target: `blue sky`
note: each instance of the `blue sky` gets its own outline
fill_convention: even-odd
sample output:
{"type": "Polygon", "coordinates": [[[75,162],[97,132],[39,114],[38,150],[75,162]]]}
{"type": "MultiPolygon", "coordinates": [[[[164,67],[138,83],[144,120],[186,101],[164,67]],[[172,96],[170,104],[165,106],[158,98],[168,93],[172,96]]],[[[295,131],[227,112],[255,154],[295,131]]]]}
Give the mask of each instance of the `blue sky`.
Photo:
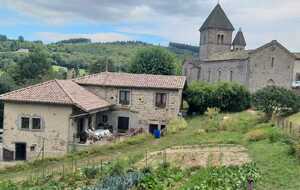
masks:
{"type": "MultiPolygon", "coordinates": [[[[47,43],[69,38],[80,37],[85,37],[90,38],[95,42],[101,41],[132,40],[138,40],[152,43],[165,45],[170,41],[185,43],[196,45],[199,43],[199,34],[198,29],[216,4],[218,0],[123,0],[36,0],[0,0],[0,20],[1,34],[5,34],[11,38],[16,38],[20,35],[24,36],[26,40],[41,40],[47,43]]],[[[300,0],[285,0],[283,4],[281,0],[221,0],[221,4],[237,31],[240,26],[243,30],[247,43],[249,49],[256,48],[274,39],[276,39],[292,51],[300,51],[300,40],[299,36],[300,30],[300,0]]]]}

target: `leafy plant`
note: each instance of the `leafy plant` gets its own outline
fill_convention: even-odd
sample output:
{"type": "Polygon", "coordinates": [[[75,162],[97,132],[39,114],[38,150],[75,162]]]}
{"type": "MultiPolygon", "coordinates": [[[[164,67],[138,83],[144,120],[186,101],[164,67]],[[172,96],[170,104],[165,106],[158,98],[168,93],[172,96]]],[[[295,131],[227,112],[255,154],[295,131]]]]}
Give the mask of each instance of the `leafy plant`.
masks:
{"type": "Polygon", "coordinates": [[[215,168],[204,168],[197,172],[188,183],[184,186],[183,190],[206,190],[210,189],[217,190],[230,190],[247,189],[248,180],[253,180],[255,184],[260,179],[260,175],[257,169],[255,164],[252,163],[241,166],[226,166],[215,168]]]}
{"type": "Polygon", "coordinates": [[[177,118],[174,118],[169,121],[167,130],[171,133],[175,133],[179,131],[183,130],[187,128],[187,123],[184,118],[180,117],[175,117],[177,118]]]}

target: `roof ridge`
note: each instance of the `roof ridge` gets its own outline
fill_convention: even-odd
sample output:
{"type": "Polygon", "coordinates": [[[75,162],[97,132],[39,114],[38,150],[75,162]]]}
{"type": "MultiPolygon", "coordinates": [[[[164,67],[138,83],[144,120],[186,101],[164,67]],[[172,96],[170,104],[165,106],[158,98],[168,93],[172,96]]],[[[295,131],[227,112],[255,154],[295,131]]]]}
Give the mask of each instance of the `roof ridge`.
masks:
{"type": "MultiPolygon", "coordinates": [[[[59,86],[68,96],[71,100],[74,105],[84,110],[84,111],[88,111],[86,109],[81,106],[77,103],[76,102],[71,94],[67,91],[66,91],[60,82],[61,81],[68,81],[66,80],[59,80],[55,79],[55,80],[59,86]]],[[[72,81],[69,82],[75,83],[74,84],[79,86],[81,89],[82,87],[76,83],[72,81]]]]}
{"type": "Polygon", "coordinates": [[[22,91],[36,87],[41,86],[45,84],[52,83],[50,82],[55,82],[56,79],[51,80],[47,81],[32,85],[29,85],[29,86],[14,90],[0,95],[0,97],[6,96],[16,92],[18,92],[22,91]]]}

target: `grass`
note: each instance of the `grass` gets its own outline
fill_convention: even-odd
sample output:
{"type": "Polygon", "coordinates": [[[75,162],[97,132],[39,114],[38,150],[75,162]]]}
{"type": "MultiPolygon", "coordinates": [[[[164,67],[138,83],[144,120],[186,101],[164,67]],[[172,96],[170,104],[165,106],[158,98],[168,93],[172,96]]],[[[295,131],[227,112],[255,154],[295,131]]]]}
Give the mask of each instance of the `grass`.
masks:
{"type": "MultiPolygon", "coordinates": [[[[280,131],[268,123],[263,123],[262,115],[249,112],[243,112],[232,114],[219,114],[220,126],[223,126],[212,132],[205,132],[203,129],[210,127],[212,121],[204,116],[199,116],[188,118],[188,128],[175,134],[171,134],[159,139],[155,139],[149,135],[134,137],[125,141],[111,145],[99,146],[95,146],[88,150],[71,154],[65,157],[57,159],[49,159],[44,163],[39,162],[28,163],[24,165],[2,170],[0,170],[0,176],[2,180],[9,179],[12,175],[16,176],[26,176],[32,167],[40,171],[44,167],[55,167],[62,163],[70,163],[73,157],[79,161],[89,159],[101,160],[103,157],[118,159],[134,158],[132,162],[140,160],[146,152],[161,150],[172,146],[204,144],[240,144],[248,148],[250,155],[253,160],[257,165],[262,177],[259,184],[255,184],[258,190],[268,189],[281,190],[300,189],[300,165],[295,156],[289,154],[290,146],[279,139],[284,137],[278,134],[280,131]],[[266,131],[267,137],[256,141],[247,141],[246,134],[250,131],[259,129],[266,131]],[[222,123],[222,118],[225,116],[229,118],[228,123],[222,123]],[[277,134],[276,138],[271,139],[272,134],[277,134]]],[[[193,184],[193,180],[197,182],[197,174],[192,181],[184,180],[188,184],[193,184]]]]}

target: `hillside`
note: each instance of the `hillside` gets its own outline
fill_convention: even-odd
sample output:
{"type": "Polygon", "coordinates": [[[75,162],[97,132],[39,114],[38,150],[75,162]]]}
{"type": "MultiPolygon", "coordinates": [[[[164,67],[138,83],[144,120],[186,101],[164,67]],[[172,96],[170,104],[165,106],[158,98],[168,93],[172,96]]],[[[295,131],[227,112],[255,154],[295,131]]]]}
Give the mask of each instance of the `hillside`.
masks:
{"type": "Polygon", "coordinates": [[[107,180],[112,187],[121,182],[120,175],[125,182],[129,175],[131,179],[135,179],[135,184],[146,188],[135,188],[148,190],[157,189],[176,189],[180,190],[195,189],[244,189],[236,186],[245,187],[249,176],[255,178],[254,187],[259,190],[272,189],[299,189],[300,185],[298,178],[300,170],[299,161],[292,153],[291,137],[286,136],[281,130],[275,127],[270,123],[264,123],[262,119],[263,114],[247,111],[233,114],[221,114],[212,119],[205,116],[197,116],[189,118],[187,128],[174,134],[169,133],[161,139],[155,139],[151,136],[143,135],[130,138],[121,142],[117,142],[107,145],[95,145],[84,151],[71,154],[65,157],[32,162],[0,170],[0,190],[15,189],[88,189],[105,189],[101,185],[107,180]],[[241,161],[241,157],[236,154],[249,154],[253,164],[241,166],[215,167],[217,165],[231,161],[237,162],[241,161]],[[185,147],[193,147],[194,152],[189,159],[187,155],[174,157],[170,154],[163,156],[172,146],[172,151],[185,147]],[[179,159],[184,157],[184,165],[193,164],[193,160],[198,159],[197,162],[206,165],[206,170],[202,167],[182,168],[173,168],[179,159]],[[151,172],[136,180],[136,176],[131,176],[132,172],[143,175],[147,171],[151,172]],[[155,168],[155,164],[160,164],[159,160],[170,166],[155,168]],[[154,161],[151,155],[157,151],[162,151],[154,161]],[[202,149],[200,154],[196,154],[195,147],[202,149]],[[205,151],[212,152],[206,155],[207,160],[203,161],[205,151]],[[204,130],[214,128],[217,124],[219,130],[204,130]],[[14,182],[7,181],[14,178],[14,182]],[[219,127],[226,126],[223,130],[219,127]],[[221,149],[223,153],[218,153],[221,149]],[[226,158],[226,154],[231,157],[226,158]],[[234,153],[229,149],[233,149],[234,153]]]}
{"type": "MultiPolygon", "coordinates": [[[[40,47],[46,50],[50,54],[52,66],[53,65],[61,66],[69,69],[74,68],[86,69],[90,63],[94,62],[104,57],[110,58],[116,66],[117,65],[122,71],[127,71],[131,58],[135,55],[137,51],[144,48],[156,46],[151,44],[137,41],[120,42],[102,43],[92,43],[87,39],[76,39],[66,40],[50,44],[44,44],[40,41],[26,41],[22,38],[17,40],[8,39],[2,35],[0,37],[0,70],[11,64],[19,62],[26,54],[26,50],[31,50],[36,47],[40,47]]],[[[196,53],[189,49],[184,50],[170,46],[168,47],[163,47],[173,52],[176,57],[176,62],[182,63],[185,58],[193,56],[196,53]]]]}

